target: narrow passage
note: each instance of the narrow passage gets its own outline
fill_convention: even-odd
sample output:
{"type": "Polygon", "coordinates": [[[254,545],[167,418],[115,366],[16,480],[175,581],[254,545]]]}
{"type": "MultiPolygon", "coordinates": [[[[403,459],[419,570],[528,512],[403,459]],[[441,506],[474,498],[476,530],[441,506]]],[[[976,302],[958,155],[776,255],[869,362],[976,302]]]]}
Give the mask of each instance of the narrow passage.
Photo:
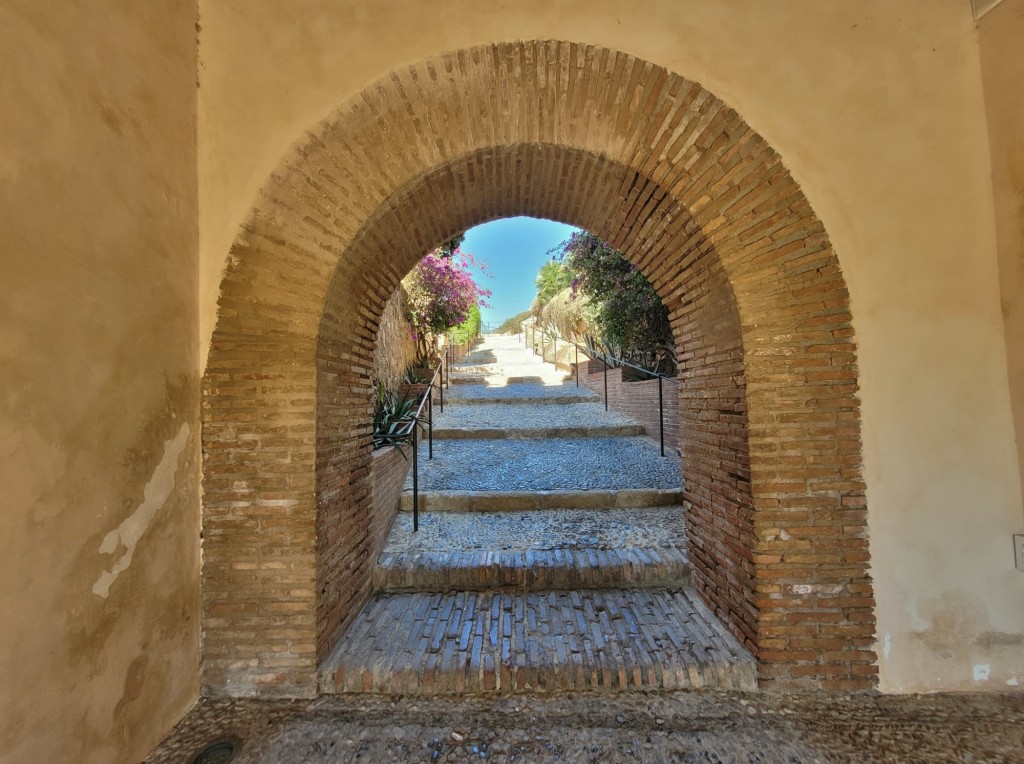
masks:
{"type": "MultiPolygon", "coordinates": [[[[516,335],[485,335],[482,344],[452,369],[444,414],[435,411],[434,459],[428,459],[426,443],[420,449],[420,530],[413,532],[410,512],[401,512],[375,569],[376,594],[343,637],[320,678],[326,693],[370,693],[430,696],[536,692],[675,690],[695,688],[754,689],[757,669],[751,656],[726,632],[690,587],[678,456],[663,457],[640,423],[604,407],[601,398],[567,380],[565,372],[533,355],[516,335]]],[[[404,511],[412,508],[411,478],[401,503],[404,511]]]]}

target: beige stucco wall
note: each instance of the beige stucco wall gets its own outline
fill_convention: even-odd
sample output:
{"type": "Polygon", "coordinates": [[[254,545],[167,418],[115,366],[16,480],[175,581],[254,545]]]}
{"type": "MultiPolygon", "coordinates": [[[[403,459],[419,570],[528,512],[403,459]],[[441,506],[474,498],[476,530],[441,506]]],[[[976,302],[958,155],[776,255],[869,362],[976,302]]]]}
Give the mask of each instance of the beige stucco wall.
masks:
{"type": "Polygon", "coordinates": [[[989,123],[1001,295],[1010,385],[1021,479],[1024,485],[1024,56],[1021,52],[1021,44],[1024,39],[1024,0],[1005,0],[982,18],[978,26],[979,42],[985,97],[989,123]]]}
{"type": "Polygon", "coordinates": [[[266,0],[200,1],[200,341],[205,351],[214,324],[217,291],[230,244],[261,184],[291,144],[336,106],[391,69],[445,51],[500,40],[556,38],[603,45],[631,53],[699,81],[732,106],[779,151],[831,233],[851,289],[863,385],[865,455],[878,612],[881,682],[884,690],[1005,689],[1014,680],[1024,685],[1024,575],[1013,568],[1010,534],[1022,526],[1021,497],[1011,419],[996,253],[986,117],[974,23],[967,0],[863,0],[822,3],[787,0],[638,0],[627,5],[609,0],[525,0],[500,6],[468,0],[383,0],[373,3],[300,0],[283,5],[266,0]]]}
{"type": "Polygon", "coordinates": [[[196,177],[195,5],[188,2],[13,0],[0,6],[0,487],[0,762],[139,762],[197,697],[198,607],[197,183],[196,177]]]}

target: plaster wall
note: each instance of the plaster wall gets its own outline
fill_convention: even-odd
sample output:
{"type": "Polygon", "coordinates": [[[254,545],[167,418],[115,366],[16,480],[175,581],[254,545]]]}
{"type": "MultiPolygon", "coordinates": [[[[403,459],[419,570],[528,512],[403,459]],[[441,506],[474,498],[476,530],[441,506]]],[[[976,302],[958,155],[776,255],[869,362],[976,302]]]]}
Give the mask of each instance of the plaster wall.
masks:
{"type": "Polygon", "coordinates": [[[14,0],[0,4],[0,344],[0,735],[0,762],[138,762],[197,698],[199,538],[196,111],[195,4],[182,0],[159,2],[14,0]]]}
{"type": "Polygon", "coordinates": [[[408,0],[369,3],[296,0],[285,7],[265,0],[200,1],[200,340],[204,358],[216,318],[216,299],[228,249],[260,186],[292,143],[338,104],[395,68],[450,50],[506,39],[566,39],[623,50],[696,80],[734,107],[781,155],[826,225],[850,286],[861,369],[866,472],[878,617],[881,686],[887,691],[1005,688],[1021,676],[1024,626],[1024,576],[1014,569],[1009,535],[1021,525],[1021,496],[1011,420],[981,68],[970,5],[959,0],[825,3],[760,0],[708,3],[697,0],[639,0],[626,6],[610,0],[525,0],[500,6],[457,0],[429,4],[408,0]]]}
{"type": "MultiPolygon", "coordinates": [[[[989,127],[1001,297],[1011,397],[1021,479],[1024,485],[1024,96],[1024,58],[1021,54],[1021,42],[1024,38],[1024,0],[1005,0],[983,17],[978,25],[979,45],[989,127]]],[[[1024,529],[1024,517],[1019,526],[1024,529]]]]}

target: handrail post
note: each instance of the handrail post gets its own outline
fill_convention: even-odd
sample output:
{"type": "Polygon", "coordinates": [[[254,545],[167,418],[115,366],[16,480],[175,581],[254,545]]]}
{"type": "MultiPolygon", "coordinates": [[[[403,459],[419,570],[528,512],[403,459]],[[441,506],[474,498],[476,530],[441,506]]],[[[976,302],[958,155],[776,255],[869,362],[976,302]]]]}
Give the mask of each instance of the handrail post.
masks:
{"type": "Polygon", "coordinates": [[[659,409],[659,422],[660,440],[661,456],[665,457],[665,445],[664,422],[663,393],[662,378],[659,374],[658,378],[659,409]]]}
{"type": "Polygon", "coordinates": [[[602,358],[604,366],[604,396],[605,410],[608,411],[608,369],[609,367],[606,356],[603,356],[602,358]]]}
{"type": "Polygon", "coordinates": [[[553,336],[553,364],[554,362],[556,373],[558,368],[557,359],[557,336],[553,336]]]}
{"type": "Polygon", "coordinates": [[[417,432],[418,428],[418,421],[413,421],[413,437],[412,441],[413,461],[412,467],[413,475],[413,532],[418,531],[418,512],[419,508],[418,497],[418,436],[417,432]]]}
{"type": "Polygon", "coordinates": [[[433,382],[432,382],[427,391],[428,399],[427,403],[428,413],[428,458],[432,460],[433,456],[432,414],[432,395],[434,387],[433,382]]]}
{"type": "Polygon", "coordinates": [[[578,346],[574,342],[575,350],[575,360],[576,382],[576,386],[579,387],[579,357],[578,346]]]}

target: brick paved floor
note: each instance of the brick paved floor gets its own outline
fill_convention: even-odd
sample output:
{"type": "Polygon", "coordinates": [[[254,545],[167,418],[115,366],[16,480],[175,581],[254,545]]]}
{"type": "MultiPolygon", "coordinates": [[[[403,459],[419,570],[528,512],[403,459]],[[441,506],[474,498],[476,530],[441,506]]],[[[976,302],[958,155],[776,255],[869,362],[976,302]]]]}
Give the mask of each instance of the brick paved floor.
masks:
{"type": "Polygon", "coordinates": [[[717,622],[704,605],[689,591],[640,590],[457,592],[382,595],[375,598],[350,627],[322,673],[321,689],[328,693],[359,692],[411,695],[463,694],[582,690],[627,691],[710,687],[752,690],[756,685],[755,661],[717,622]]]}

